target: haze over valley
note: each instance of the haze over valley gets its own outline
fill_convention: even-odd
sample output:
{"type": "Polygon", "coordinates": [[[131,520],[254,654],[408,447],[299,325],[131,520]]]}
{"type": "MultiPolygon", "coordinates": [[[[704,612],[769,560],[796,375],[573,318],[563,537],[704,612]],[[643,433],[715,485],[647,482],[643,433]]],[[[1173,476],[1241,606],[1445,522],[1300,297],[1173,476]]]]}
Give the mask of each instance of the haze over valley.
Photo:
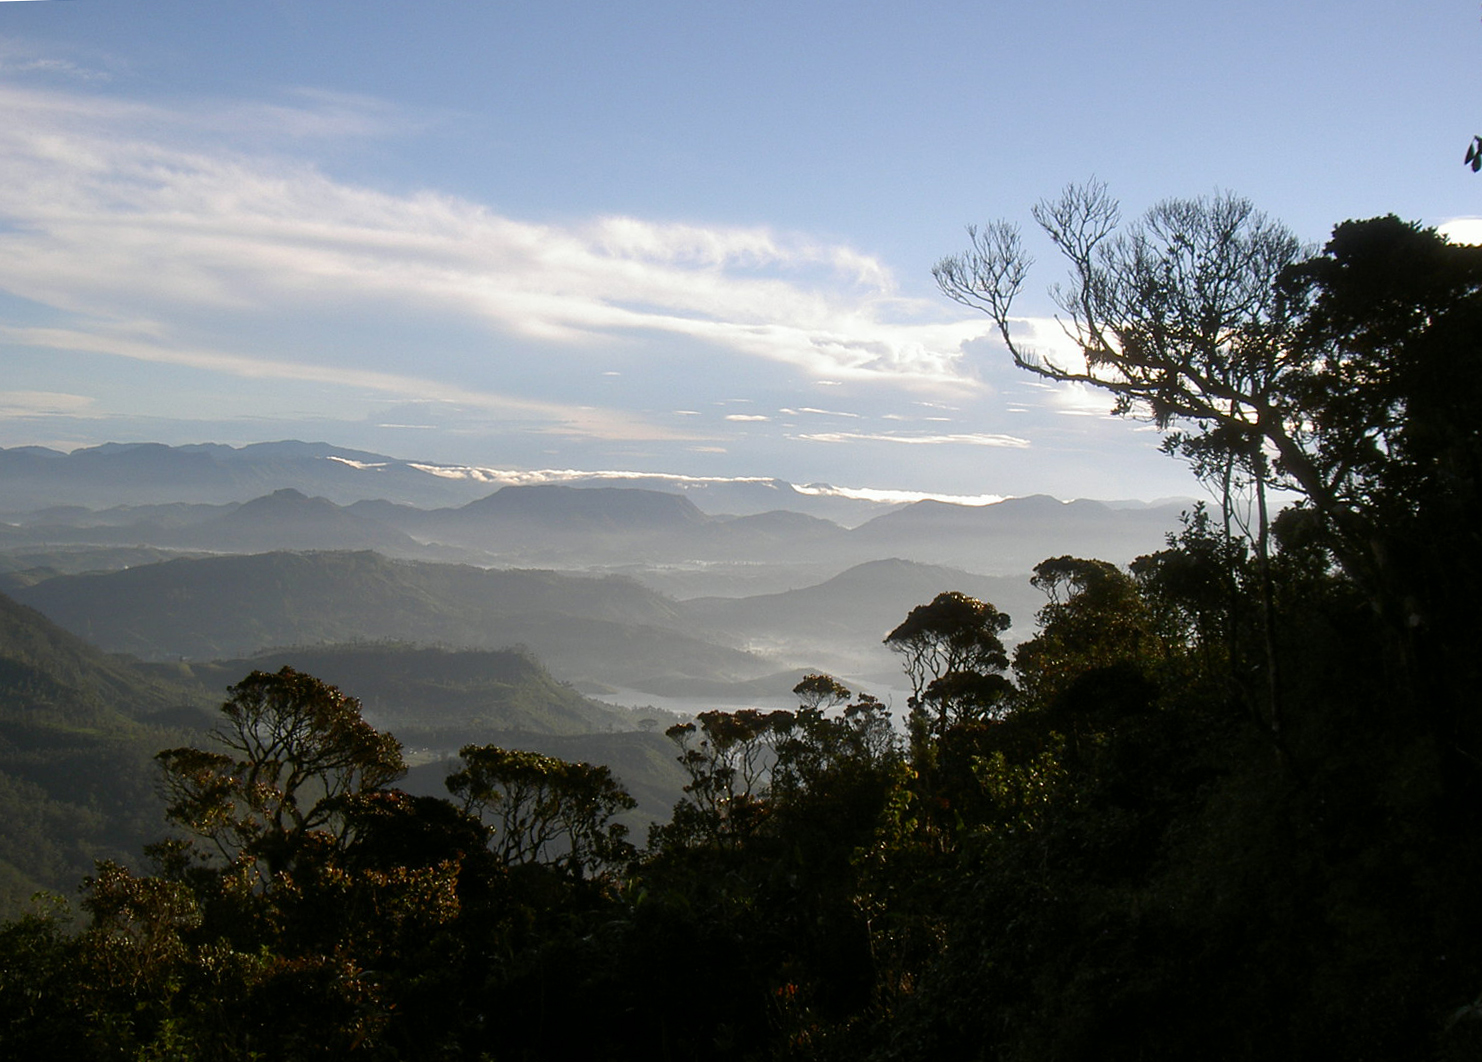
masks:
{"type": "Polygon", "coordinates": [[[10,507],[0,532],[0,561],[9,593],[102,648],[150,659],[239,655],[277,646],[382,640],[489,649],[525,644],[562,677],[593,689],[611,686],[667,697],[720,696],[730,682],[758,697],[757,682],[775,674],[784,700],[799,669],[836,670],[889,688],[896,668],[879,641],[913,605],[951,588],[993,600],[1027,630],[1044,596],[1027,585],[1031,568],[1046,556],[1073,554],[1123,561],[1160,548],[1192,501],[1151,505],[1026,497],[984,505],[867,502],[818,484],[801,491],[779,480],[705,481],[643,477],[636,486],[574,475],[562,483],[492,485],[482,476],[321,445],[285,443],[244,448],[115,446],[63,455],[39,450],[0,451],[0,488],[10,507]]]}
{"type": "MultiPolygon", "coordinates": [[[[871,501],[819,484],[802,489],[778,480],[565,474],[556,482],[499,483],[495,471],[429,465],[321,444],[286,442],[245,447],[113,445],[64,453],[39,448],[0,449],[0,590],[53,642],[75,637],[65,675],[91,689],[102,660],[151,692],[128,694],[115,726],[140,753],[130,759],[134,797],[148,807],[147,732],[205,726],[222,691],[251,669],[301,668],[364,699],[367,719],[398,734],[420,759],[409,785],[438,793],[444,761],[464,744],[490,742],[608,763],[639,798],[640,822],[662,820],[679,795],[680,777],[661,729],[706,708],[790,707],[793,686],[808,673],[826,671],[903,709],[907,689],[883,637],[915,606],[951,589],[994,602],[1028,632],[1045,597],[1027,582],[1031,567],[1048,555],[1071,553],[1124,559],[1157,549],[1190,503],[1063,503],[1042,495],[971,506],[937,500],[871,501]]],[[[98,826],[74,853],[11,868],[12,899],[37,883],[55,887],[86,866],[86,851],[125,850],[149,834],[139,822],[98,826]]],[[[63,764],[42,775],[35,801],[73,807],[73,768],[63,764]]],[[[49,674],[47,658],[21,646],[14,629],[0,653],[14,665],[49,674]]]]}

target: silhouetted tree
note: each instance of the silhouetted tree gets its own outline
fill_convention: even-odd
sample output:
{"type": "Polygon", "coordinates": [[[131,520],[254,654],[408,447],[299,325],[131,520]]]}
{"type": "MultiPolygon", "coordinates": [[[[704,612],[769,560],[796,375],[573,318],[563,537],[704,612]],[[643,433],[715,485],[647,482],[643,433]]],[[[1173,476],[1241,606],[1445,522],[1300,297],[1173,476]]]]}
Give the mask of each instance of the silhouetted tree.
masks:
{"type": "Polygon", "coordinates": [[[633,847],[624,840],[628,827],[613,820],[615,816],[636,806],[636,801],[612,776],[608,767],[569,762],[534,752],[471,745],[459,750],[464,766],[445,780],[450,793],[462,799],[465,811],[491,824],[490,845],[505,866],[533,863],[560,865],[577,878],[628,861],[633,847]]]}
{"type": "Polygon", "coordinates": [[[1012,621],[992,605],[955,591],[939,594],[931,603],[914,607],[905,620],[887,635],[883,642],[900,656],[913,691],[910,704],[912,739],[919,748],[929,732],[939,739],[950,727],[965,719],[992,717],[1010,688],[1001,675],[1010,662],[1000,637],[1012,621]]]}
{"type": "Polygon", "coordinates": [[[311,846],[343,846],[354,822],[346,813],[354,797],[387,787],[405,772],[399,741],[374,729],[360,717],[360,702],[315,678],[286,667],[273,674],[256,671],[228,691],[232,695],[221,707],[225,720],[212,734],[220,751],[180,747],[159,753],[170,820],[209,842],[228,863],[242,858],[258,864],[269,875],[291,868],[299,854],[311,846]]]}

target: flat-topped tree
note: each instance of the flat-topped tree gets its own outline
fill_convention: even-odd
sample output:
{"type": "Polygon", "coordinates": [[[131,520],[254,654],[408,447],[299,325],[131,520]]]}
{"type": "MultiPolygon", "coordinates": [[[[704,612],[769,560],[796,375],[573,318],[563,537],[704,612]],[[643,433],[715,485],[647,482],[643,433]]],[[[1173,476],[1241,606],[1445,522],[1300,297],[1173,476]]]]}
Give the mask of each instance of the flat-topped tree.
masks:
{"type": "Polygon", "coordinates": [[[1011,618],[992,605],[956,591],[938,594],[930,603],[914,607],[903,622],[887,635],[883,642],[900,655],[913,690],[910,701],[913,738],[919,741],[929,729],[938,739],[952,726],[966,718],[991,716],[1011,686],[1002,676],[1010,661],[1000,636],[1011,625],[1011,618]]]}
{"type": "Polygon", "coordinates": [[[341,849],[351,838],[354,800],[386,789],[406,772],[400,742],[363,721],[358,700],[311,676],[286,667],[275,673],[255,671],[227,691],[232,695],[221,707],[224,718],[213,734],[219,751],[188,747],[166,750],[156,757],[163,770],[169,820],[211,843],[226,861],[252,860],[269,876],[290,869],[309,846],[341,849]]]}
{"type": "Polygon", "coordinates": [[[490,830],[488,842],[496,858],[505,866],[536,864],[562,868],[577,879],[626,863],[634,853],[626,839],[627,827],[614,818],[636,807],[636,802],[605,766],[569,762],[535,752],[471,745],[459,750],[464,766],[445,780],[448,791],[463,802],[464,811],[481,819],[490,830]]]}

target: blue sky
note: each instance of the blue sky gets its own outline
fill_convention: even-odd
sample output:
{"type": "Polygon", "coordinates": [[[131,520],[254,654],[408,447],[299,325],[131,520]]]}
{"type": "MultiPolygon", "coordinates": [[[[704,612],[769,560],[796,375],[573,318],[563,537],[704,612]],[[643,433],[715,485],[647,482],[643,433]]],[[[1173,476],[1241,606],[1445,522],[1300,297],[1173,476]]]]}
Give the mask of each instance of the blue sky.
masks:
{"type": "MultiPolygon", "coordinates": [[[[1482,214],[1482,179],[1460,165],[1469,136],[1482,130],[1482,9],[1464,2],[1107,2],[530,4],[308,0],[113,1],[0,1],[0,445],[76,447],[109,440],[204,441],[324,440],[410,458],[494,466],[748,476],[963,496],[1022,494],[1148,499],[1199,490],[1144,424],[1108,418],[1101,397],[1043,385],[1013,370],[986,325],[936,293],[930,265],[963,246],[965,224],[1004,217],[1027,222],[1029,206],[1073,180],[1104,179],[1132,216],[1161,198],[1236,191],[1317,244],[1338,220],[1387,213],[1438,225],[1482,214]]],[[[1022,305],[1026,328],[1049,342],[1054,256],[1035,242],[1039,265],[1022,305]]]]}

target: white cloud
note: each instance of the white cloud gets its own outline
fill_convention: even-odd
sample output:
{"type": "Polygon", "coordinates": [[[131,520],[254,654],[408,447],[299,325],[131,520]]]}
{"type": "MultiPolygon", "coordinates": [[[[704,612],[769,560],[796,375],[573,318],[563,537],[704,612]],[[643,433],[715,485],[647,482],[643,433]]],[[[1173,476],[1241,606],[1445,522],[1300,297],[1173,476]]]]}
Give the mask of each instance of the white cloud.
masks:
{"type": "MultiPolygon", "coordinates": [[[[680,474],[613,470],[542,469],[521,470],[474,466],[409,463],[411,467],[442,478],[465,479],[481,483],[505,485],[531,485],[595,479],[613,481],[640,480],[668,482],[680,487],[741,483],[775,485],[775,480],[768,477],[699,477],[680,474]]],[[[721,447],[692,447],[695,452],[727,452],[721,447]]]]}
{"type": "Polygon", "coordinates": [[[1436,227],[1438,231],[1453,243],[1475,245],[1482,244],[1482,217],[1460,217],[1447,220],[1436,227]]]}
{"type": "Polygon", "coordinates": [[[728,414],[724,419],[731,422],[762,422],[769,421],[771,418],[765,415],[751,414],[728,414]]]}
{"type": "Polygon", "coordinates": [[[90,97],[0,86],[0,220],[0,286],[31,300],[101,319],[175,321],[180,315],[426,311],[540,341],[587,346],[651,332],[699,342],[748,358],[781,362],[830,384],[848,379],[932,387],[977,388],[962,354],[963,344],[988,332],[985,321],[953,321],[936,301],[901,299],[881,262],[849,248],[763,228],[707,227],[616,216],[569,224],[542,224],[502,216],[474,202],[431,192],[396,195],[335,181],[312,166],[266,151],[242,153],[242,130],[253,144],[277,132],[292,145],[336,135],[372,135],[396,127],[397,116],[355,97],[305,95],[299,105],[239,105],[172,110],[90,97]]]}
{"type": "Polygon", "coordinates": [[[452,406],[479,408],[506,417],[553,424],[574,433],[609,439],[685,439],[694,437],[659,428],[621,412],[481,392],[429,379],[349,367],[274,360],[196,348],[175,348],[142,338],[64,329],[0,327],[0,338],[22,346],[109,355],[147,362],[211,371],[242,378],[287,380],[318,383],[383,393],[403,399],[411,395],[452,406]]]}
{"type": "Polygon", "coordinates": [[[928,435],[912,435],[885,433],[811,433],[795,436],[799,440],[834,443],[863,442],[881,442],[908,445],[963,445],[1017,448],[1026,448],[1031,445],[1028,440],[1008,435],[980,433],[967,433],[928,435]]]}
{"type": "Polygon", "coordinates": [[[812,407],[800,407],[798,412],[810,414],[857,419],[860,419],[860,414],[850,412],[826,410],[812,407]]]}
{"type": "Polygon", "coordinates": [[[0,76],[30,75],[58,76],[78,81],[107,81],[112,76],[106,71],[82,65],[71,59],[45,54],[34,45],[13,37],[0,38],[0,76]]]}
{"type": "Polygon", "coordinates": [[[91,410],[95,402],[91,397],[66,393],[43,391],[0,391],[0,416],[16,417],[65,416],[71,417],[86,416],[91,410]]]}
{"type": "Polygon", "coordinates": [[[1054,386],[1049,395],[1048,406],[1060,415],[1108,417],[1113,404],[1112,398],[1106,392],[1085,384],[1072,382],[1054,386]]]}
{"type": "MultiPolygon", "coordinates": [[[[597,480],[620,482],[630,480],[663,481],[680,488],[730,484],[750,484],[777,487],[778,481],[769,477],[742,476],[732,477],[710,476],[691,476],[678,474],[611,470],[585,471],[570,469],[518,470],[468,466],[413,464],[415,468],[440,477],[462,479],[493,485],[525,485],[597,480]]],[[[991,494],[964,495],[946,493],[851,487],[826,484],[792,485],[792,489],[799,493],[814,496],[831,496],[889,504],[909,503],[924,500],[935,500],[964,505],[980,506],[1004,501],[1005,495],[991,494]]],[[[697,446],[689,449],[702,453],[726,453],[725,447],[697,446]]]]}
{"type": "Polygon", "coordinates": [[[931,500],[967,506],[981,506],[993,504],[1005,500],[1005,496],[995,494],[963,495],[884,489],[837,487],[826,485],[807,485],[793,488],[800,493],[816,496],[832,496],[888,504],[908,504],[925,500],[931,500]]]}

